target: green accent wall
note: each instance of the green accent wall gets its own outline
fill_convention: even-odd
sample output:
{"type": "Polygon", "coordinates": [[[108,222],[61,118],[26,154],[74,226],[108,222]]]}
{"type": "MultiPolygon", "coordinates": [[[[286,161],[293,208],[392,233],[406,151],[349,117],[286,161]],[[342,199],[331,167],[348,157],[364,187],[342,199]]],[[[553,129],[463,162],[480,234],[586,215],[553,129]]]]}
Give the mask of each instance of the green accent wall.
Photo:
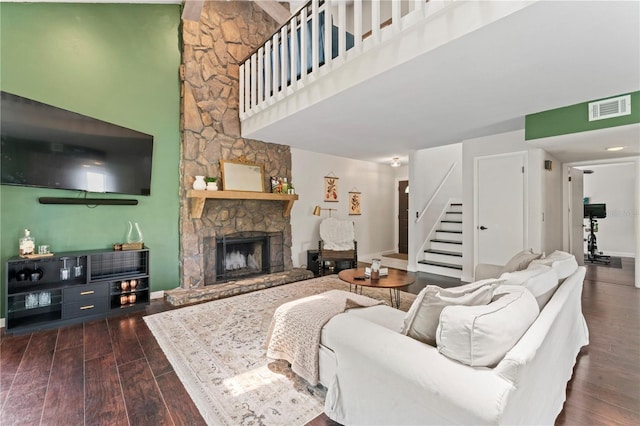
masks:
{"type": "MultiPolygon", "coordinates": [[[[530,140],[560,135],[576,133],[632,124],[636,123],[640,123],[640,92],[634,92],[630,94],[631,96],[631,114],[626,116],[617,117],[593,121],[588,121],[588,104],[595,100],[565,107],[546,111],[525,116],[525,140],[530,140]]],[[[602,99],[607,99],[628,94],[624,93],[625,94],[613,95],[602,99]]]]}
{"type": "MultiPolygon", "coordinates": [[[[17,255],[19,238],[25,228],[30,228],[37,244],[49,244],[54,252],[112,247],[113,243],[124,241],[128,220],[140,223],[146,245],[151,248],[151,291],[171,289],[179,286],[179,221],[180,83],[179,79],[180,51],[179,41],[180,5],[137,4],[62,4],[40,3],[0,3],[0,86],[2,90],[150,134],[154,136],[151,196],[129,196],[110,194],[93,194],[89,196],[109,198],[136,198],[140,203],[136,206],[100,206],[96,207],[38,204],[38,197],[80,197],[81,192],[0,185],[0,254],[2,265],[2,305],[4,305],[6,259],[17,255]]],[[[4,318],[6,310],[1,306],[0,317],[4,318]]]]}

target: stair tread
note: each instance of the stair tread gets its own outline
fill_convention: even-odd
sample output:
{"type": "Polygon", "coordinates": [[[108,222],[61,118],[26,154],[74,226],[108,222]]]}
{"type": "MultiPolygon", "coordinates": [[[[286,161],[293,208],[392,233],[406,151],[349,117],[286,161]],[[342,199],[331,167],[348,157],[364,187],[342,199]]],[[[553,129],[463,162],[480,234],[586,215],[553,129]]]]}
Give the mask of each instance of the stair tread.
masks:
{"type": "Polygon", "coordinates": [[[462,269],[462,265],[449,264],[449,263],[435,261],[421,260],[417,263],[423,264],[442,267],[453,269],[463,270],[462,269]]]}
{"type": "Polygon", "coordinates": [[[460,203],[452,203],[449,205],[454,206],[461,206],[464,204],[460,203]]]}
{"type": "Polygon", "coordinates": [[[462,234],[462,231],[450,230],[436,230],[436,232],[447,233],[462,234]]]}
{"type": "Polygon", "coordinates": [[[445,243],[458,244],[462,245],[462,241],[449,240],[443,239],[432,239],[431,242],[445,243]]]}
{"type": "Polygon", "coordinates": [[[444,250],[431,249],[427,249],[423,251],[426,253],[429,253],[445,255],[460,257],[462,257],[462,253],[457,252],[453,252],[444,250]]]}
{"type": "Polygon", "coordinates": [[[445,213],[450,214],[461,214],[464,212],[452,211],[448,211],[445,213]]]}
{"type": "Polygon", "coordinates": [[[461,224],[464,223],[460,220],[461,221],[453,220],[442,220],[441,223],[454,223],[461,224]]]}

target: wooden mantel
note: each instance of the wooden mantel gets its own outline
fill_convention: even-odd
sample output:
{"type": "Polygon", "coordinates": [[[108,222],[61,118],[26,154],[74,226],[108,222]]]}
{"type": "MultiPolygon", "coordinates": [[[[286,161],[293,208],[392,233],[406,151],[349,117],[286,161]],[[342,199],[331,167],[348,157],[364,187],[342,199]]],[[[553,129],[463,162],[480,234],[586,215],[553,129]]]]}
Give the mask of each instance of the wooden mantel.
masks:
{"type": "Polygon", "coordinates": [[[191,219],[200,219],[207,199],[247,200],[261,200],[284,201],[283,216],[289,218],[294,201],[298,200],[298,194],[283,194],[239,191],[220,191],[198,190],[187,190],[187,198],[191,198],[191,219]]]}

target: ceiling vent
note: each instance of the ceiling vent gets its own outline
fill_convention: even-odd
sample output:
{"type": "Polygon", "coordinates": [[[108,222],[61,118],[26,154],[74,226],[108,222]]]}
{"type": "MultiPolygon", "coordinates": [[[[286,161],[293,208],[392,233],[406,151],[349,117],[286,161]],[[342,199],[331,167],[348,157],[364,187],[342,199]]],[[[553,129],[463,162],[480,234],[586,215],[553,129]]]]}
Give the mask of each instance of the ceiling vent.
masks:
{"type": "Polygon", "coordinates": [[[589,113],[589,121],[593,121],[628,115],[631,114],[631,95],[626,95],[588,103],[589,113]]]}

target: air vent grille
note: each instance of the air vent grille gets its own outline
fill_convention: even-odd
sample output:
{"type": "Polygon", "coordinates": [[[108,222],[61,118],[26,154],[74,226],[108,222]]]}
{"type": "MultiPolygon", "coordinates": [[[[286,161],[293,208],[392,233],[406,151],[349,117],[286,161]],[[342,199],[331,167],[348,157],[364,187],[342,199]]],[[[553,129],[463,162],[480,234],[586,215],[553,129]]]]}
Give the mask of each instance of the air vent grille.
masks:
{"type": "Polygon", "coordinates": [[[625,95],[614,98],[607,99],[589,103],[589,121],[593,121],[628,115],[631,114],[631,95],[625,95]]]}

